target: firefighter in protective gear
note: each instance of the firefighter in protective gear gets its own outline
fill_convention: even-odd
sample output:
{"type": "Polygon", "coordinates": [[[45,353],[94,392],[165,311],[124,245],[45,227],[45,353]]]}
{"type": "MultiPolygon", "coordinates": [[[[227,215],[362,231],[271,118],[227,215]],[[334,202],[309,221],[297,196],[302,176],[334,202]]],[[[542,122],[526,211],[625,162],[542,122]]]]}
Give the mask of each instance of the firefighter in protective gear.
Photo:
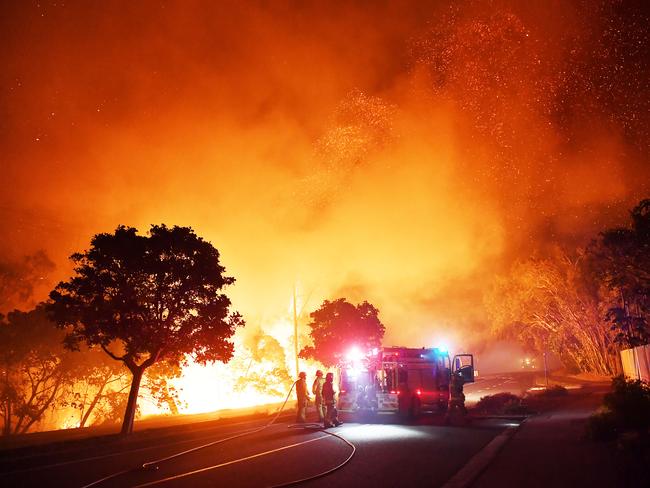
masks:
{"type": "Polygon", "coordinates": [[[465,396],[463,392],[463,387],[465,382],[463,376],[459,371],[451,375],[450,390],[450,395],[448,405],[448,409],[446,417],[447,423],[454,419],[464,419],[467,413],[465,406],[465,396]]]}
{"type": "Polygon", "coordinates": [[[319,422],[324,422],[325,418],[325,405],[324,405],[322,392],[325,381],[323,374],[321,370],[317,370],[315,379],[312,386],[312,393],[314,396],[314,400],[319,422]]]}
{"type": "Polygon", "coordinates": [[[306,372],[299,372],[299,378],[296,383],[297,406],[297,410],[296,423],[306,423],[306,410],[307,404],[310,399],[307,388],[306,377],[306,372]]]}
{"type": "Polygon", "coordinates": [[[326,408],[326,413],[324,423],[324,427],[326,428],[340,425],[341,423],[338,418],[338,413],[336,407],[336,393],[333,387],[333,373],[327,373],[324,385],[322,391],[323,398],[326,408]]]}

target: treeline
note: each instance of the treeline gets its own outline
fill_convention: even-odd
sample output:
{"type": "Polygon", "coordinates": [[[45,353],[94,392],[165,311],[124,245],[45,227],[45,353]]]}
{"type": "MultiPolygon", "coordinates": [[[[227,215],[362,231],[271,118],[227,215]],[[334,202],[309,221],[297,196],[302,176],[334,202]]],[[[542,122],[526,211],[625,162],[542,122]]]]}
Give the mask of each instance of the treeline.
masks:
{"type": "MultiPolygon", "coordinates": [[[[231,340],[236,328],[244,325],[243,317],[230,309],[230,299],[221,291],[235,281],[220,263],[218,250],[198,236],[188,227],[152,225],[147,235],[139,235],[136,229],[120,225],[114,232],[94,235],[88,249],[71,256],[74,268],[73,276],[57,285],[49,294],[49,299],[27,312],[16,310],[0,318],[0,412],[3,435],[21,434],[39,428],[83,427],[91,423],[122,422],[122,434],[130,434],[138,410],[138,397],[146,396],[160,407],[166,406],[172,414],[178,413],[178,393],[170,383],[190,359],[199,364],[216,361],[227,362],[233,357],[234,344],[231,340]]],[[[325,301],[320,309],[311,313],[310,336],[316,348],[304,347],[302,355],[333,365],[342,343],[376,348],[385,330],[378,318],[378,310],[366,301],[356,306],[340,298],[333,302],[325,301]]],[[[238,359],[246,363],[244,375],[234,383],[234,391],[252,385],[263,394],[282,395],[293,382],[287,368],[285,351],[277,340],[259,330],[250,334],[242,347],[251,353],[238,359]]],[[[24,277],[39,275],[32,270],[28,273],[13,271],[0,276],[5,285],[20,282],[24,277]]]]}
{"type": "MultiPolygon", "coordinates": [[[[144,396],[174,414],[178,413],[179,397],[170,380],[178,376],[189,358],[200,364],[217,361],[229,362],[234,352],[233,333],[245,323],[239,313],[230,310],[230,299],[221,291],[235,279],[226,275],[216,248],[196,235],[191,228],[152,225],[147,235],[139,235],[135,228],[120,226],[112,233],[97,234],[91,240],[89,249],[71,256],[75,271],[71,278],[58,284],[45,302],[26,312],[16,310],[0,318],[0,413],[3,423],[2,434],[7,435],[64,427],[83,427],[92,424],[122,422],[122,434],[131,433],[138,410],[138,398],[144,396]]],[[[304,347],[301,355],[329,365],[335,365],[343,344],[369,348],[379,346],[385,329],[378,317],[379,310],[367,302],[355,305],[341,299],[325,302],[311,314],[310,337],[315,347],[304,347]]],[[[286,367],[286,353],[279,341],[260,330],[252,330],[240,347],[249,354],[241,354],[237,361],[243,374],[232,386],[235,391],[251,387],[263,394],[284,395],[293,381],[286,367]]],[[[15,281],[19,274],[12,272],[8,277],[15,281]]]]}
{"type": "MultiPolygon", "coordinates": [[[[74,352],[64,347],[65,331],[58,329],[47,316],[44,305],[40,305],[30,311],[25,312],[16,310],[0,318],[0,416],[2,420],[2,435],[20,434],[35,430],[49,430],[63,427],[84,427],[89,425],[113,424],[121,421],[125,410],[130,378],[128,371],[100,350],[84,347],[74,352]]],[[[164,366],[152,369],[145,379],[143,390],[147,399],[160,407],[167,406],[172,413],[177,413],[178,393],[170,384],[169,380],[179,375],[181,369],[164,366]]]]}
{"type": "MultiPolygon", "coordinates": [[[[218,250],[195,234],[191,228],[152,225],[147,235],[139,235],[135,228],[120,226],[114,232],[94,235],[87,250],[70,256],[74,266],[73,276],[57,285],[45,302],[28,311],[15,311],[0,317],[0,413],[3,435],[24,433],[35,429],[60,428],[64,418],[70,427],[121,421],[123,434],[131,433],[142,386],[145,397],[177,414],[179,396],[168,380],[178,376],[189,358],[200,364],[217,361],[227,362],[234,356],[233,334],[245,322],[238,312],[230,310],[230,299],[221,291],[235,281],[220,263],[218,250]]],[[[618,372],[618,350],[650,342],[648,318],[650,286],[650,200],[644,200],[632,210],[630,226],[603,231],[585,248],[569,250],[558,248],[553,253],[516,262],[505,275],[498,276],[484,298],[494,335],[519,340],[531,350],[556,352],[569,369],[610,375],[618,372]]],[[[375,307],[366,302],[355,305],[343,299],[325,302],[309,315],[312,345],[303,348],[300,355],[333,366],[344,344],[366,348],[379,346],[385,330],[375,307]]],[[[247,375],[262,356],[275,358],[274,382],[263,382],[265,391],[278,393],[291,382],[281,344],[261,332],[250,336],[247,375]]],[[[26,278],[37,276],[52,263],[41,257],[25,261],[24,271],[0,267],[0,291],[11,298],[32,293],[26,278]]],[[[253,370],[235,389],[256,378],[253,370]]]]}
{"type": "Polygon", "coordinates": [[[631,212],[630,226],[607,230],[597,235],[587,247],[569,250],[558,247],[549,255],[522,260],[515,263],[506,274],[496,277],[491,288],[485,295],[485,303],[495,336],[518,340],[529,349],[540,353],[546,351],[556,353],[570,370],[608,375],[619,373],[619,350],[650,343],[649,313],[650,305],[650,198],[640,202],[631,212]]]}
{"type": "MultiPolygon", "coordinates": [[[[0,317],[0,413],[3,435],[26,433],[38,425],[40,430],[60,428],[63,420],[69,427],[82,427],[89,424],[122,421],[122,433],[131,433],[138,410],[138,397],[142,396],[178,414],[178,394],[168,380],[180,376],[181,368],[190,356],[199,363],[230,360],[234,345],[229,341],[236,327],[244,324],[238,313],[229,311],[230,301],[220,290],[235,280],[224,275],[217,250],[187,227],[170,227],[153,225],[146,236],[139,235],[135,228],[120,226],[112,233],[97,234],[92,239],[88,250],[70,256],[75,270],[71,278],[58,284],[45,302],[26,312],[17,310],[0,317]]],[[[36,268],[45,269],[42,263],[27,259],[25,267],[7,266],[0,268],[0,290],[10,302],[21,294],[30,295],[32,287],[27,280],[36,268]]]]}

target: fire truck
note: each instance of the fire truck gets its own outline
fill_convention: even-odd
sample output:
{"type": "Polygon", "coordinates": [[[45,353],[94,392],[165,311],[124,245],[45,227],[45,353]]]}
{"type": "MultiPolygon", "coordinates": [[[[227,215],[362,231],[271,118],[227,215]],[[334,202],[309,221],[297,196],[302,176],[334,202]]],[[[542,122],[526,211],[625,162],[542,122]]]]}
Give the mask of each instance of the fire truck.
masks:
{"type": "Polygon", "coordinates": [[[339,384],[339,394],[338,407],[340,411],[359,412],[394,413],[406,417],[415,418],[425,411],[445,411],[449,400],[449,386],[452,374],[460,374],[466,383],[474,381],[474,359],[472,354],[455,354],[451,360],[448,352],[441,348],[427,348],[383,347],[364,353],[356,349],[351,350],[339,364],[338,370],[339,384]]]}

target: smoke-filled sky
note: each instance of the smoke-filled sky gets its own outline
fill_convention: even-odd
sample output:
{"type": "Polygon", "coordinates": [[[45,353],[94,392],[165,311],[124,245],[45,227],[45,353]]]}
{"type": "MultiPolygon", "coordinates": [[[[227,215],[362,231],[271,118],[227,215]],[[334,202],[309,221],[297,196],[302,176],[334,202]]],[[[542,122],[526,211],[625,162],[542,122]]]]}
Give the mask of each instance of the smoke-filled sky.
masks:
{"type": "Polygon", "coordinates": [[[643,1],[396,1],[137,1],[24,1],[2,2],[0,9],[0,222],[4,231],[0,251],[8,262],[43,248],[57,267],[47,286],[70,273],[67,255],[85,248],[94,233],[111,231],[120,223],[146,231],[150,223],[189,225],[220,249],[224,266],[238,281],[228,292],[249,323],[261,323],[287,311],[295,282],[308,311],[325,298],[367,299],[380,308],[390,343],[429,345],[437,340],[463,341],[458,330],[480,332],[486,327],[481,309],[481,291],[492,275],[510,262],[553,244],[582,245],[601,229],[625,222],[629,208],[650,193],[649,9],[643,1]]]}

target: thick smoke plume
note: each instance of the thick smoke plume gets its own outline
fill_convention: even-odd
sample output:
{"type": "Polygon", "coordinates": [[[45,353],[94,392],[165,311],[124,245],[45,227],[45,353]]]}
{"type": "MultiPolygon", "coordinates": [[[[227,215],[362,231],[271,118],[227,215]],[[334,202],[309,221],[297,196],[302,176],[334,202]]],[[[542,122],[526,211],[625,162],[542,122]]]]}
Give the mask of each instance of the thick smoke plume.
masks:
{"type": "Polygon", "coordinates": [[[512,0],[483,2],[244,2],[154,1],[97,3],[4,2],[0,17],[2,178],[0,192],[0,214],[5,232],[0,252],[23,256],[43,247],[57,264],[58,279],[71,272],[66,256],[87,246],[92,234],[128,224],[146,231],[150,223],[189,225],[219,248],[229,273],[238,279],[232,290],[235,306],[252,322],[286,314],[295,282],[308,311],[327,298],[367,299],[381,310],[388,342],[422,346],[441,340],[464,344],[469,329],[476,338],[487,328],[480,308],[482,287],[504,264],[555,243],[581,244],[604,227],[624,221],[626,211],[649,192],[648,11],[634,2],[557,2],[535,5],[512,0]]]}

